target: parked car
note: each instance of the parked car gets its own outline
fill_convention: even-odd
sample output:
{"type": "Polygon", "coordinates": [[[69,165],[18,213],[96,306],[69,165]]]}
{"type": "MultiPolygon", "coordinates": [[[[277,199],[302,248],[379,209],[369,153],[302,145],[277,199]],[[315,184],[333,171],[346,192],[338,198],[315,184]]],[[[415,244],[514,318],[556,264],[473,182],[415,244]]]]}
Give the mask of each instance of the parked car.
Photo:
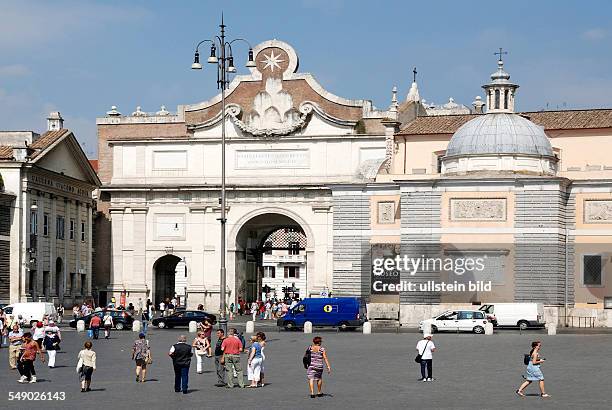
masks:
{"type": "Polygon", "coordinates": [[[7,316],[14,317],[21,315],[28,322],[32,324],[38,321],[42,321],[45,314],[50,319],[57,320],[57,312],[55,307],[52,303],[44,302],[26,302],[22,303],[16,303],[5,306],[4,311],[7,316]]]}
{"type": "Polygon", "coordinates": [[[117,330],[132,329],[133,323],[135,319],[133,317],[129,312],[125,310],[111,309],[105,309],[107,310],[93,312],[90,314],[70,321],[69,326],[76,329],[78,320],[83,320],[88,330],[90,321],[94,316],[98,316],[102,319],[105,315],[106,312],[110,312],[113,319],[114,328],[117,330]]]}
{"type": "Polygon", "coordinates": [[[207,318],[213,325],[216,324],[216,316],[207,312],[195,310],[185,310],[176,312],[168,316],[156,318],[151,321],[151,324],[161,329],[166,328],[171,328],[179,326],[188,326],[190,321],[202,322],[207,318]]]}
{"type": "Polygon", "coordinates": [[[337,327],[341,329],[354,329],[362,325],[365,317],[359,298],[344,297],[342,298],[305,298],[283,316],[277,320],[277,326],[290,330],[303,327],[306,321],[310,321],[313,326],[328,326],[337,327]]]}
{"type": "Polygon", "coordinates": [[[425,324],[431,324],[432,333],[443,331],[468,331],[480,334],[484,333],[486,324],[488,321],[484,312],[477,310],[455,310],[451,311],[447,311],[433,318],[421,321],[419,325],[419,330],[423,331],[425,324]]]}
{"type": "Polygon", "coordinates": [[[532,327],[540,327],[544,326],[544,309],[542,304],[536,303],[493,303],[482,305],[479,309],[485,313],[494,326],[517,326],[522,330],[532,327]]]}

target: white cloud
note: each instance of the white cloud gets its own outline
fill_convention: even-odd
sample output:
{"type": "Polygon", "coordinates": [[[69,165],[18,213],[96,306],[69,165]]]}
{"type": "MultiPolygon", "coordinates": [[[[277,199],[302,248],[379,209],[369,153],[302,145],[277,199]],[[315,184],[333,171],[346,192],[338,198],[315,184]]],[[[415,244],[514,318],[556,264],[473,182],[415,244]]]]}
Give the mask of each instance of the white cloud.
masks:
{"type": "Polygon", "coordinates": [[[605,39],[608,35],[609,34],[607,30],[600,28],[592,28],[582,33],[582,38],[587,40],[594,41],[605,39]]]}
{"type": "Polygon", "coordinates": [[[19,77],[26,76],[30,74],[30,69],[26,66],[22,64],[13,64],[11,65],[0,66],[0,77],[19,77]]]}

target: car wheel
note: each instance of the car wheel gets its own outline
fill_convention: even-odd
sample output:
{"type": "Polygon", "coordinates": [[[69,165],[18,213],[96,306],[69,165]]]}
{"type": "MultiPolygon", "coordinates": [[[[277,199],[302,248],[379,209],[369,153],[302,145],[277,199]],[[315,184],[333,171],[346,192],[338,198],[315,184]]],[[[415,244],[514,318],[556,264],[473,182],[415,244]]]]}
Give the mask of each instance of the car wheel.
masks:
{"type": "Polygon", "coordinates": [[[166,323],[163,321],[159,321],[161,322],[158,322],[157,326],[159,329],[163,329],[166,328],[166,323]]]}
{"type": "Polygon", "coordinates": [[[124,324],[120,322],[115,325],[116,330],[123,330],[124,328],[124,324]]]}
{"type": "Polygon", "coordinates": [[[525,330],[529,327],[529,323],[526,321],[522,320],[517,323],[517,324],[520,330],[525,330]]]}
{"type": "Polygon", "coordinates": [[[346,322],[340,322],[338,326],[340,330],[344,331],[349,329],[349,324],[346,322]]]}
{"type": "Polygon", "coordinates": [[[295,323],[291,321],[287,321],[289,322],[285,322],[284,325],[285,330],[294,330],[295,328],[295,323]]]}
{"type": "Polygon", "coordinates": [[[484,333],[484,328],[481,326],[477,326],[473,328],[473,332],[477,334],[481,334],[484,333]]]}
{"type": "Polygon", "coordinates": [[[438,331],[438,330],[437,326],[433,325],[432,324],[431,329],[432,333],[437,333],[438,331]]]}

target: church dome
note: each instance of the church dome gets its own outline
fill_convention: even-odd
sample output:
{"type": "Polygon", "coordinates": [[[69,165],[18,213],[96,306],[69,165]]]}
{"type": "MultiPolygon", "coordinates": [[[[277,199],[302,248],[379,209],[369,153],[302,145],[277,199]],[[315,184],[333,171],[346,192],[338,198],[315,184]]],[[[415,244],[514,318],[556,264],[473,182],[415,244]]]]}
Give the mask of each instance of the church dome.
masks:
{"type": "Polygon", "coordinates": [[[511,154],[554,157],[553,149],[548,138],[541,127],[519,115],[511,113],[490,113],[470,120],[458,129],[452,137],[446,151],[446,157],[490,154],[511,154]]]}

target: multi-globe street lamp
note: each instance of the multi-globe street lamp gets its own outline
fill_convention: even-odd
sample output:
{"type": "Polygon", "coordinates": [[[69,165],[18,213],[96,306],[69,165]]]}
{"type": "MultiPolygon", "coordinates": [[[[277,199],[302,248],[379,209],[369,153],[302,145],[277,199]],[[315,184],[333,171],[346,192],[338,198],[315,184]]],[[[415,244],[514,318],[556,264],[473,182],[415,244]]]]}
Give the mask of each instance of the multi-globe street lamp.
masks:
{"type": "Polygon", "coordinates": [[[190,68],[200,71],[203,67],[200,61],[199,47],[205,43],[211,43],[210,52],[207,62],[217,66],[217,86],[221,91],[221,115],[222,124],[221,147],[221,196],[220,201],[221,211],[221,215],[219,219],[221,225],[220,252],[220,316],[219,325],[227,335],[227,331],[226,268],[226,197],[225,174],[225,148],[226,143],[225,106],[225,91],[229,84],[229,74],[236,72],[232,48],[232,44],[236,42],[244,42],[249,46],[248,57],[246,67],[251,68],[256,66],[253,54],[253,50],[249,42],[242,38],[238,38],[231,40],[226,40],[225,33],[225,26],[222,14],[220,28],[220,35],[215,35],[213,39],[206,39],[199,42],[195,48],[194,61],[190,68]],[[219,57],[217,57],[217,49],[219,53],[219,57]]]}

